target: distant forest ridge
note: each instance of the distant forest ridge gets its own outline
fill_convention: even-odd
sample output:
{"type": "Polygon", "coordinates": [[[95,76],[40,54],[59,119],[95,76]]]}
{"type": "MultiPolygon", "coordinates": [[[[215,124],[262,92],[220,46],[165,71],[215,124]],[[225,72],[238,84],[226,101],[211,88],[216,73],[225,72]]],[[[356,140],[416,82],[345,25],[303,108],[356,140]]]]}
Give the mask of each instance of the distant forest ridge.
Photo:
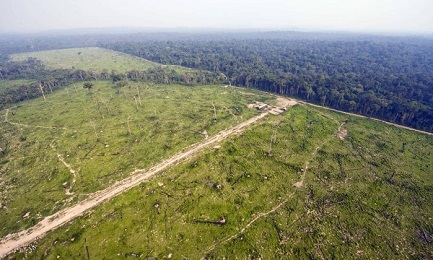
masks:
{"type": "Polygon", "coordinates": [[[216,75],[225,74],[233,85],[255,88],[283,95],[291,96],[314,103],[345,111],[357,113],[432,132],[433,128],[433,37],[406,37],[347,34],[284,32],[265,32],[263,33],[214,33],[205,34],[193,33],[145,33],[108,35],[56,36],[9,36],[0,41],[0,52],[4,55],[19,52],[86,46],[98,46],[130,54],[163,64],[171,64],[212,71],[216,75]]]}
{"type": "Polygon", "coordinates": [[[165,64],[176,64],[189,67],[221,72],[228,76],[232,84],[242,86],[255,88],[283,95],[293,96],[307,101],[345,111],[357,113],[428,131],[433,131],[433,40],[427,38],[369,37],[363,39],[352,36],[346,39],[326,37],[322,39],[318,36],[316,40],[311,37],[304,39],[243,39],[196,41],[192,40],[159,42],[161,41],[135,43],[125,42],[103,45],[104,47],[143,57],[147,59],[165,64]]]}

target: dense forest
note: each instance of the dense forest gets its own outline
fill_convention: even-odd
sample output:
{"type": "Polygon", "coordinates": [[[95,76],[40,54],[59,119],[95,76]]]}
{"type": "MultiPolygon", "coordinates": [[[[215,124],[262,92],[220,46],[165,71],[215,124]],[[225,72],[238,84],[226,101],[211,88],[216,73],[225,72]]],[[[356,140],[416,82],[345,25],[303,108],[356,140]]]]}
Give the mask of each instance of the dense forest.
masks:
{"type": "MultiPolygon", "coordinates": [[[[175,71],[165,71],[163,67],[157,71],[127,73],[121,77],[137,80],[149,80],[183,82],[187,84],[221,82],[221,75],[227,75],[227,83],[235,85],[254,88],[302,99],[314,103],[385,120],[433,132],[433,39],[428,37],[378,36],[370,35],[282,32],[254,33],[221,33],[215,32],[206,34],[200,33],[138,33],[134,34],[63,36],[51,37],[49,41],[42,41],[49,36],[34,36],[26,38],[6,37],[0,44],[0,52],[5,55],[16,52],[30,51],[82,46],[97,46],[127,53],[164,64],[174,64],[208,71],[191,76],[176,75],[175,71]]],[[[84,74],[89,80],[95,77],[91,72],[72,72],[61,72],[59,77],[53,77],[60,81],[65,73],[69,79],[82,80],[84,74]]],[[[106,78],[115,77],[109,72],[96,77],[106,78]]],[[[6,64],[2,62],[3,72],[6,64]]]]}
{"type": "Polygon", "coordinates": [[[228,76],[232,84],[247,87],[252,87],[271,92],[295,97],[325,106],[378,118],[421,129],[433,131],[433,41],[425,39],[415,39],[415,41],[377,40],[364,41],[358,40],[322,40],[249,39],[243,40],[209,41],[160,41],[136,43],[124,42],[102,45],[107,48],[132,54],[165,64],[177,64],[189,67],[221,72],[228,76]]]}

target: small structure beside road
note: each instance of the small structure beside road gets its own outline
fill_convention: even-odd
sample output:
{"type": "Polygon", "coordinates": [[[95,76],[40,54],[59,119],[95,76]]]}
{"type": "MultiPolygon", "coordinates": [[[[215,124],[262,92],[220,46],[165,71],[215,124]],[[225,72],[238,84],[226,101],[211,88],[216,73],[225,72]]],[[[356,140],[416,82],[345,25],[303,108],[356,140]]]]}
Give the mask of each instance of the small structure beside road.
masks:
{"type": "Polygon", "coordinates": [[[253,107],[257,109],[257,110],[262,112],[267,111],[269,111],[270,114],[275,115],[279,115],[283,113],[287,110],[285,107],[279,107],[267,104],[260,102],[256,102],[256,103],[253,107]]]}

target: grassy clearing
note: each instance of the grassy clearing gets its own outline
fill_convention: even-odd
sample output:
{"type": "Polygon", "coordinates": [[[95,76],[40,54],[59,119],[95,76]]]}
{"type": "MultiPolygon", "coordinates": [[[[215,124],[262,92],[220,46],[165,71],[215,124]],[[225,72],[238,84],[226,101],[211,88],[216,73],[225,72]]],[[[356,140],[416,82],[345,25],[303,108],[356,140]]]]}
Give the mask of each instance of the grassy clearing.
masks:
{"type": "Polygon", "coordinates": [[[57,230],[13,257],[24,257],[54,259],[59,258],[117,258],[121,257],[180,258],[262,258],[376,258],[383,259],[406,258],[432,258],[433,210],[430,204],[433,199],[433,180],[430,175],[433,164],[433,138],[364,119],[355,118],[324,110],[298,105],[281,116],[265,118],[262,123],[236,137],[223,142],[220,148],[209,149],[190,161],[182,164],[96,208],[92,212],[57,230]],[[336,130],[345,128],[349,132],[345,139],[338,138],[336,130]],[[224,226],[202,222],[219,220],[224,217],[227,221],[224,226]],[[304,177],[304,185],[298,189],[292,185],[304,177]]]}
{"type": "Polygon", "coordinates": [[[237,89],[218,86],[189,87],[174,85],[155,85],[143,83],[131,83],[122,89],[114,89],[111,82],[97,81],[89,91],[83,88],[82,84],[73,85],[48,95],[46,100],[40,98],[18,104],[12,108],[0,111],[0,132],[1,136],[0,147],[7,152],[0,154],[0,180],[1,184],[0,231],[1,236],[35,224],[45,216],[49,215],[86,197],[86,194],[99,190],[123,178],[136,169],[146,169],[192,144],[204,139],[204,129],[210,137],[220,131],[254,116],[257,112],[246,108],[246,105],[256,100],[269,101],[275,99],[269,95],[247,95],[240,93],[237,89]]]}
{"type": "MultiPolygon", "coordinates": [[[[145,59],[122,53],[95,47],[90,47],[88,48],[76,48],[46,51],[23,53],[11,55],[12,59],[17,61],[24,60],[30,57],[36,58],[42,61],[48,68],[55,69],[71,69],[92,70],[99,71],[106,70],[109,74],[113,69],[121,73],[132,70],[144,70],[152,67],[161,66],[160,64],[149,61],[145,59]]],[[[179,66],[170,66],[176,69],[187,70],[179,66]]]]}

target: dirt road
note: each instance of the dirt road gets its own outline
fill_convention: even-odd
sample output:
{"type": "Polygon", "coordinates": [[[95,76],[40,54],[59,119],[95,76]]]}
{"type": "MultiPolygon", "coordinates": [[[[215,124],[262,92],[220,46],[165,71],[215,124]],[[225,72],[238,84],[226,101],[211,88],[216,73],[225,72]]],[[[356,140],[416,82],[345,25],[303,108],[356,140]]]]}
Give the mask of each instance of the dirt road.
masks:
{"type": "MultiPolygon", "coordinates": [[[[361,118],[367,118],[375,121],[384,123],[393,126],[400,128],[428,135],[433,136],[433,133],[416,129],[414,128],[408,127],[401,125],[382,120],[365,116],[358,114],[356,114],[339,110],[331,108],[310,103],[290,97],[285,97],[286,99],[290,99],[295,104],[297,103],[325,109],[336,112],[361,118]]],[[[259,90],[254,90],[265,94],[271,94],[271,93],[259,90]]],[[[280,96],[276,94],[272,94],[277,98],[278,98],[282,96],[280,96]]],[[[240,89],[244,89],[242,87],[238,87],[232,86],[232,87],[240,89]]]]}
{"type": "Polygon", "coordinates": [[[365,116],[348,112],[346,112],[334,109],[331,108],[318,105],[317,105],[303,101],[297,100],[296,101],[301,104],[305,104],[311,106],[321,108],[340,113],[356,117],[362,118],[366,118],[379,122],[383,123],[400,128],[428,135],[433,136],[433,133],[416,129],[397,124],[382,120],[365,116]]]}
{"type": "MultiPolygon", "coordinates": [[[[89,198],[71,207],[62,210],[52,215],[45,218],[35,226],[17,233],[10,234],[0,239],[0,258],[7,256],[10,253],[42,237],[47,233],[84,214],[84,212],[134,187],[147,180],[156,174],[192,156],[205,148],[210,146],[230,136],[241,132],[250,125],[268,115],[270,112],[265,112],[244,122],[226,131],[222,131],[217,135],[197,144],[192,146],[155,166],[149,169],[137,170],[131,173],[130,177],[116,183],[112,186],[100,191],[89,195],[89,198]]],[[[324,107],[292,99],[293,102],[287,102],[281,99],[280,102],[284,101],[284,105],[292,106],[298,102],[304,104],[358,117],[367,118],[367,117],[324,107]]],[[[371,119],[401,128],[429,135],[433,135],[433,133],[422,131],[399,125],[376,119],[371,119]]],[[[7,113],[5,117],[7,121],[7,113]]]]}
{"type": "Polygon", "coordinates": [[[155,166],[149,169],[143,170],[137,170],[131,173],[130,177],[116,183],[112,186],[89,195],[89,198],[73,206],[64,209],[52,215],[45,218],[35,226],[17,233],[10,234],[0,239],[0,259],[6,256],[10,253],[44,236],[47,232],[51,231],[80,216],[86,211],[132,188],[149,179],[149,178],[171,166],[175,165],[181,161],[190,157],[207,147],[220,141],[230,136],[241,132],[250,125],[268,115],[268,111],[263,113],[244,122],[226,131],[222,131],[217,135],[197,144],[192,146],[155,166]]]}

